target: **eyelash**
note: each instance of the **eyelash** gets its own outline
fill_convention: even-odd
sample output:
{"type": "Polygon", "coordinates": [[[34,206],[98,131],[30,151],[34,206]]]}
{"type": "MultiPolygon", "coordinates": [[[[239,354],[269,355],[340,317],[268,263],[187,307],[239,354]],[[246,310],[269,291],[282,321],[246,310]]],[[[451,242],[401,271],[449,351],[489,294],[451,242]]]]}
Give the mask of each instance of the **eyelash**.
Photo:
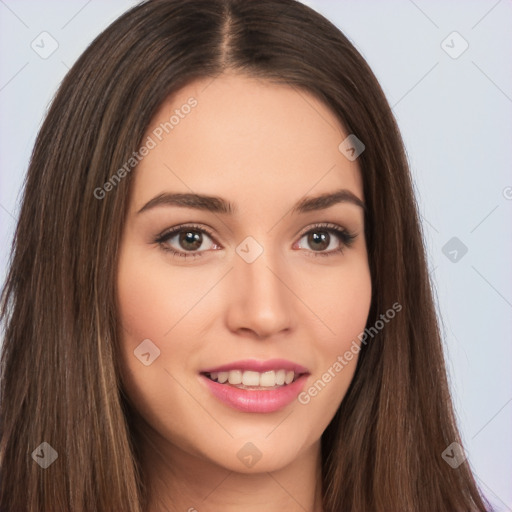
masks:
{"type": "MultiPolygon", "coordinates": [[[[313,253],[312,256],[320,256],[324,257],[333,255],[343,253],[344,249],[351,246],[357,235],[349,232],[348,230],[341,228],[335,224],[329,223],[319,223],[312,226],[300,234],[299,240],[303,238],[304,236],[316,231],[322,231],[330,233],[334,233],[340,242],[339,248],[328,251],[306,251],[313,253]]],[[[205,251],[188,252],[177,251],[164,244],[176,234],[185,231],[195,231],[207,234],[214,241],[214,237],[211,231],[202,226],[191,224],[177,226],[158,235],[153,242],[159,244],[164,251],[169,252],[174,256],[186,259],[191,258],[195,259],[202,256],[205,251]]]]}

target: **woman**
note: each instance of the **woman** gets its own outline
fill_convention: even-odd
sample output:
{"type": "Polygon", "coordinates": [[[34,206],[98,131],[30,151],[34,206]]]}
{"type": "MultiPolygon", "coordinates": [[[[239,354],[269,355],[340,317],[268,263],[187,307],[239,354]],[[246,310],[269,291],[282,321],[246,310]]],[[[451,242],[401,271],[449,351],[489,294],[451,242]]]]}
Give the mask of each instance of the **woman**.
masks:
{"type": "Polygon", "coordinates": [[[401,138],[385,97],[368,65],[338,29],[314,11],[292,0],[245,2],[238,0],[149,0],[123,15],[95,40],[69,72],[51,106],[32,155],[3,302],[6,331],[2,357],[1,426],[2,510],[144,511],[179,510],[446,511],[488,511],[462,452],[452,409],[415,200],[401,138]]]}

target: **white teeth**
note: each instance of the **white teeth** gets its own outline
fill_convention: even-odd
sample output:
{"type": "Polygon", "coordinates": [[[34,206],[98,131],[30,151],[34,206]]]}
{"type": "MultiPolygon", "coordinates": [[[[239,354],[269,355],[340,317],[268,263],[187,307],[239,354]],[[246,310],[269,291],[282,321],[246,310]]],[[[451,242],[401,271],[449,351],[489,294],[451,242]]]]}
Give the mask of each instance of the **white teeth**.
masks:
{"type": "Polygon", "coordinates": [[[285,383],[286,371],[284,370],[280,370],[276,372],[276,385],[282,385],[285,383]]]}
{"type": "Polygon", "coordinates": [[[274,371],[267,371],[269,372],[262,373],[259,377],[259,385],[263,387],[272,387],[276,385],[277,384],[274,371]]]}
{"type": "Polygon", "coordinates": [[[228,372],[230,373],[228,378],[229,384],[237,385],[242,383],[242,371],[240,370],[232,370],[228,372]]]}
{"type": "Polygon", "coordinates": [[[294,371],[288,371],[282,369],[263,372],[235,370],[216,372],[211,372],[209,375],[210,379],[218,382],[222,384],[228,383],[240,387],[257,387],[274,388],[272,387],[287,385],[293,382],[296,376],[294,371]]]}
{"type": "MultiPolygon", "coordinates": [[[[218,376],[217,379],[219,383],[224,383],[228,381],[229,373],[230,372],[218,372],[218,376]]],[[[211,375],[212,380],[215,380],[213,376],[215,372],[214,371],[211,375]]]]}
{"type": "Polygon", "coordinates": [[[259,386],[260,384],[260,376],[258,372],[250,371],[244,371],[242,377],[242,381],[243,385],[248,386],[259,386]]]}

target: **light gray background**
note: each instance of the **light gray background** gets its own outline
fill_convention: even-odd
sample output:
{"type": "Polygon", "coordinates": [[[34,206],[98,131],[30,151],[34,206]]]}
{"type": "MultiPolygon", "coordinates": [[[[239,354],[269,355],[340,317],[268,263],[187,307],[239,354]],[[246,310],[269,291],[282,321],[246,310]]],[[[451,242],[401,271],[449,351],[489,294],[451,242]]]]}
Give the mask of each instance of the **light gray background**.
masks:
{"type": "MultiPolygon", "coordinates": [[[[314,0],[305,2],[335,23],[350,39],[368,61],[384,89],[403,134],[415,182],[428,249],[429,263],[436,289],[438,308],[441,315],[452,391],[467,455],[483,490],[497,510],[512,511],[512,385],[511,373],[512,253],[511,221],[512,205],[511,147],[512,137],[512,0],[449,1],[403,0],[388,1],[314,0]],[[442,249],[455,236],[468,248],[467,254],[449,252],[454,248],[442,249]],[[453,59],[466,44],[470,45],[464,53],[453,59]],[[464,40],[450,34],[456,30],[464,40]]],[[[48,104],[65,73],[96,35],[136,2],[128,0],[76,0],[70,1],[0,0],[0,279],[4,282],[8,253],[19,206],[19,195],[34,141],[48,104]],[[59,44],[55,52],[44,60],[31,47],[32,41],[48,50],[52,41],[39,35],[46,30],[59,44]]]]}

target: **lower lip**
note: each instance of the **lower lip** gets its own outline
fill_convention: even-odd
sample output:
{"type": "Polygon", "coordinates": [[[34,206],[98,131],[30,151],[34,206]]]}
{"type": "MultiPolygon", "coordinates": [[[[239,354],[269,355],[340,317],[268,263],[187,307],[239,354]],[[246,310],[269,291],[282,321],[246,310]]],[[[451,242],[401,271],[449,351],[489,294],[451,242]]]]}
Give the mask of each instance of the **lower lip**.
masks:
{"type": "Polygon", "coordinates": [[[200,376],[214,396],[226,405],[243,412],[256,413],[269,413],[277,411],[287,406],[298,396],[305,384],[308,374],[303,374],[295,381],[290,384],[273,389],[258,391],[260,390],[252,390],[240,389],[230,385],[216,382],[203,375],[200,376]]]}

